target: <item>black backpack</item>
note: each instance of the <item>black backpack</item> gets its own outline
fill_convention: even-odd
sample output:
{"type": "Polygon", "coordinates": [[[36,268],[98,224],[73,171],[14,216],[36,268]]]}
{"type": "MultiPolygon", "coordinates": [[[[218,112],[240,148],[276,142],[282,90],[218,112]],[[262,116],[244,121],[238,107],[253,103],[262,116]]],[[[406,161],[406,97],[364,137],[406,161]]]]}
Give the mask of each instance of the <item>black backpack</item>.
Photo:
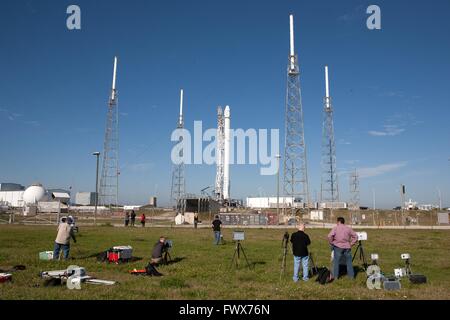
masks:
{"type": "Polygon", "coordinates": [[[329,282],[330,282],[330,278],[331,274],[329,269],[326,267],[321,267],[323,268],[318,268],[318,271],[316,281],[323,285],[329,282]]]}

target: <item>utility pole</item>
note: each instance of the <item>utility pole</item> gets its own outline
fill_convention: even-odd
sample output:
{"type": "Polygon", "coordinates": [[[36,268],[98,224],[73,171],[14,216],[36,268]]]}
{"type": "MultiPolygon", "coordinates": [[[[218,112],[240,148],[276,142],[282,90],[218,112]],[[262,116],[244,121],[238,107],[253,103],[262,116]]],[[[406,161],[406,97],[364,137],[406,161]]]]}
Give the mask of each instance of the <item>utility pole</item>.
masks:
{"type": "Polygon", "coordinates": [[[100,152],[94,152],[93,155],[96,156],[96,180],[95,197],[95,201],[94,220],[94,225],[96,225],[96,220],[98,201],[98,180],[99,164],[99,160],[100,152]]]}
{"type": "Polygon", "coordinates": [[[278,154],[276,155],[277,161],[277,215],[279,219],[279,190],[280,174],[280,159],[282,157],[278,154]]]}
{"type": "Polygon", "coordinates": [[[440,188],[437,188],[439,200],[439,210],[442,210],[442,203],[441,192],[440,188]]]}
{"type": "Polygon", "coordinates": [[[405,195],[405,185],[401,184],[400,188],[401,198],[401,216],[402,224],[404,224],[404,211],[405,195]]]}
{"type": "Polygon", "coordinates": [[[373,210],[377,209],[376,208],[375,201],[375,189],[372,189],[373,197],[373,210]]]}

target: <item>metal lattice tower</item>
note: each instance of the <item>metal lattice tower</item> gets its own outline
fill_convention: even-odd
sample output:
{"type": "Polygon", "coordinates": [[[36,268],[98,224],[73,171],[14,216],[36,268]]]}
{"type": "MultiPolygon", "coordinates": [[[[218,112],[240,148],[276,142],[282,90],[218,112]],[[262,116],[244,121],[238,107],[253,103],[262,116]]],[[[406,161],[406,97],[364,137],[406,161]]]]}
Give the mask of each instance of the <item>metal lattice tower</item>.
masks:
{"type": "MultiPolygon", "coordinates": [[[[173,205],[178,211],[180,208],[179,204],[179,200],[185,195],[185,181],[184,166],[184,162],[180,162],[179,164],[173,164],[172,174],[171,195],[171,201],[173,205]]],[[[180,112],[179,119],[177,123],[177,129],[184,129],[183,104],[183,91],[181,88],[180,97],[180,112]]],[[[182,160],[183,157],[183,149],[181,149],[179,155],[182,160]]],[[[181,144],[183,139],[180,135],[179,143],[181,144]]]]}
{"type": "Polygon", "coordinates": [[[338,177],[336,165],[336,151],[334,134],[333,115],[333,110],[329,93],[328,76],[328,67],[325,65],[325,72],[326,94],[324,101],[323,124],[322,147],[322,158],[321,163],[322,167],[321,184],[321,202],[338,202],[339,198],[338,177]]]}
{"type": "Polygon", "coordinates": [[[223,164],[224,157],[225,137],[225,133],[224,118],[223,111],[221,105],[217,109],[217,135],[216,139],[217,143],[216,152],[216,171],[215,194],[216,198],[219,202],[223,202],[224,190],[224,162],[223,164]]]}
{"type": "Polygon", "coordinates": [[[108,108],[104,143],[103,156],[102,171],[100,183],[99,198],[99,203],[103,205],[112,207],[118,205],[119,167],[118,163],[119,159],[119,140],[118,117],[118,106],[116,84],[117,58],[116,56],[114,59],[114,64],[113,79],[111,93],[108,104],[108,108]]]}
{"type": "Polygon", "coordinates": [[[308,176],[307,171],[307,165],[306,148],[304,136],[303,114],[301,96],[300,75],[299,70],[298,57],[294,52],[293,17],[291,14],[290,21],[291,51],[289,57],[287,76],[286,107],[285,112],[285,141],[284,164],[284,194],[295,199],[300,198],[302,202],[309,204],[308,176]]]}
{"type": "Polygon", "coordinates": [[[350,184],[349,188],[350,194],[350,202],[349,209],[352,210],[359,210],[360,204],[359,180],[359,176],[356,169],[354,171],[350,173],[350,184]]]}

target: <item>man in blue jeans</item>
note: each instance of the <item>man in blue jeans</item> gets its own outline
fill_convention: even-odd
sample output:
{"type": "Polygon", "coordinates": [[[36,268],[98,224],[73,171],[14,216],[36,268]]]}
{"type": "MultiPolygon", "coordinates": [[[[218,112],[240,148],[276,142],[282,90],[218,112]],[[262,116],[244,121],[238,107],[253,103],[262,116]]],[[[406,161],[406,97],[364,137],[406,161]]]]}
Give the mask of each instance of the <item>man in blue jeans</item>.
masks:
{"type": "Polygon", "coordinates": [[[337,217],[337,225],[332,229],[328,235],[328,242],[332,245],[333,251],[333,270],[332,275],[336,280],[339,276],[339,267],[342,256],[344,256],[346,263],[347,270],[347,274],[349,278],[354,279],[354,272],[352,262],[352,254],[351,249],[353,245],[357,242],[358,238],[357,234],[349,226],[345,225],[345,219],[342,217],[337,217]]]}
{"type": "Polygon", "coordinates": [[[294,270],[293,281],[296,282],[299,280],[298,273],[299,275],[300,264],[302,264],[303,274],[303,281],[309,281],[308,275],[309,271],[309,255],[307,246],[311,244],[309,236],[304,232],[305,226],[302,222],[298,226],[298,231],[292,234],[290,240],[292,244],[293,248],[294,262],[294,270]]]}
{"type": "Polygon", "coordinates": [[[215,245],[219,245],[220,244],[221,236],[221,225],[222,223],[220,219],[219,220],[219,215],[216,215],[215,218],[212,223],[212,227],[214,232],[215,241],[215,245]]]}
{"type": "Polygon", "coordinates": [[[76,239],[71,226],[67,223],[67,219],[64,217],[61,222],[58,226],[58,231],[57,236],[55,240],[53,258],[55,260],[59,260],[60,251],[62,247],[63,255],[64,259],[67,260],[69,256],[70,246],[71,237],[76,244],[76,239]]]}

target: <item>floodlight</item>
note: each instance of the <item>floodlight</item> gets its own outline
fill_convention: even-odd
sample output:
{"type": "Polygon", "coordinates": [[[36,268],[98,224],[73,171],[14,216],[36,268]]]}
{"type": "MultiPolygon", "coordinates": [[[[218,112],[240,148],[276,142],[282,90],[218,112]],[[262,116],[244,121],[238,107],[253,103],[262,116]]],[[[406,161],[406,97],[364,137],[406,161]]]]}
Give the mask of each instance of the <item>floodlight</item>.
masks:
{"type": "Polygon", "coordinates": [[[379,255],[376,253],[372,253],[371,255],[371,259],[374,260],[378,260],[379,259],[379,255]]]}

